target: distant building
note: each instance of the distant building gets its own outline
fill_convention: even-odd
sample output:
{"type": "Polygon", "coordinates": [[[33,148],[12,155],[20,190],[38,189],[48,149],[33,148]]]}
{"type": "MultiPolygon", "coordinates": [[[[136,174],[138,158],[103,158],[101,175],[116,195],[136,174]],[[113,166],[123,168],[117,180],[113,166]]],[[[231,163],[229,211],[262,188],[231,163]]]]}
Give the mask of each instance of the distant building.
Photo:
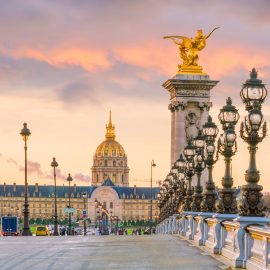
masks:
{"type": "MultiPolygon", "coordinates": [[[[97,219],[98,213],[98,209],[95,201],[100,202],[111,216],[116,217],[120,220],[149,220],[151,215],[150,211],[151,193],[150,187],[129,187],[129,168],[127,164],[127,156],[122,145],[115,140],[115,128],[112,123],[111,114],[110,112],[109,122],[106,128],[106,139],[98,146],[94,155],[92,170],[92,186],[77,186],[75,185],[71,187],[71,207],[75,209],[74,218],[81,218],[85,202],[88,212],[88,216],[93,222],[97,219]],[[85,191],[87,194],[87,201],[81,196],[85,191]]],[[[29,204],[30,218],[51,219],[54,215],[54,186],[38,185],[38,184],[28,186],[29,204]]],[[[23,217],[24,189],[24,185],[7,185],[0,185],[0,216],[9,214],[23,217]]],[[[68,186],[57,186],[57,213],[60,220],[66,219],[69,215],[64,212],[68,205],[68,186]]],[[[157,201],[156,196],[160,188],[152,188],[152,219],[157,218],[158,212],[157,201]]]]}
{"type": "Polygon", "coordinates": [[[100,186],[107,178],[111,179],[114,184],[118,186],[129,186],[129,168],[127,164],[127,156],[124,149],[120,143],[115,140],[115,128],[112,123],[111,112],[110,113],[109,122],[106,127],[106,131],[105,140],[98,146],[94,155],[93,161],[92,172],[92,185],[96,186],[100,186]]]}
{"type": "MultiPolygon", "coordinates": [[[[111,216],[115,216],[122,220],[148,220],[150,217],[150,188],[138,187],[123,187],[115,186],[111,180],[107,179],[101,186],[77,186],[75,185],[71,187],[71,207],[75,209],[73,216],[76,219],[82,218],[82,212],[84,208],[84,199],[82,195],[85,191],[88,197],[85,202],[88,210],[88,216],[93,222],[97,217],[97,213],[98,209],[95,204],[95,199],[102,203],[111,216]]],[[[38,184],[28,186],[28,195],[30,219],[52,219],[54,215],[54,186],[38,185],[38,184]]],[[[0,186],[0,216],[13,215],[23,218],[24,198],[24,185],[10,185],[4,184],[0,186]]],[[[68,205],[68,186],[57,186],[57,212],[59,220],[63,220],[68,217],[64,210],[68,205]]],[[[157,202],[156,198],[159,188],[153,188],[152,192],[153,196],[153,206],[152,214],[153,220],[158,214],[157,202]]]]}

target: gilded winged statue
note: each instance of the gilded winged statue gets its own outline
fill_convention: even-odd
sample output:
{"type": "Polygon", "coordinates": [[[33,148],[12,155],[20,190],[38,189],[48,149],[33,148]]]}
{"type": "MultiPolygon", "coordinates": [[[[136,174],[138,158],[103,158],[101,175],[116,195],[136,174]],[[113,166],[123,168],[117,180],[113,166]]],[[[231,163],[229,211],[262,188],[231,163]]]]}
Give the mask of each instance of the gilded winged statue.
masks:
{"type": "Polygon", "coordinates": [[[179,47],[180,58],[181,58],[183,62],[181,66],[178,67],[187,67],[198,66],[198,58],[199,60],[198,52],[204,49],[206,45],[206,41],[216,29],[220,28],[219,27],[215,27],[208,35],[203,35],[203,31],[201,29],[197,31],[197,35],[193,38],[189,38],[185,36],[164,36],[164,39],[171,39],[174,43],[178,45],[179,47]]]}

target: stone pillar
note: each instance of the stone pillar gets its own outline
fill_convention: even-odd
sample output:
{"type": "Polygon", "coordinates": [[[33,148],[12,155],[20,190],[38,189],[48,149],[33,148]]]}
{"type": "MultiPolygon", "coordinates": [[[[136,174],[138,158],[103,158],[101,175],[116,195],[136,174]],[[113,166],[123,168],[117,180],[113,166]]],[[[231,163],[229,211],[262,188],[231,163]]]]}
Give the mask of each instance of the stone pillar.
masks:
{"type": "Polygon", "coordinates": [[[188,139],[197,135],[198,131],[207,120],[209,108],[211,107],[210,96],[210,90],[219,82],[211,80],[208,75],[180,74],[176,74],[173,78],[166,81],[163,85],[164,88],[170,92],[170,101],[169,108],[171,112],[171,165],[177,160],[185,147],[188,139]]]}

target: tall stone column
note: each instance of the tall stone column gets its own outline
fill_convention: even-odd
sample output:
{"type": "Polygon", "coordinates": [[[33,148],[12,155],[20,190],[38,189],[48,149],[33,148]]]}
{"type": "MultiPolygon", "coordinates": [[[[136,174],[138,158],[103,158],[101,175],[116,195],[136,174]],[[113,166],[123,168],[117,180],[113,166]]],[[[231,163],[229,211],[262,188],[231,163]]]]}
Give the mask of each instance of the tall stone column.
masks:
{"type": "MultiPolygon", "coordinates": [[[[198,133],[198,131],[207,120],[209,110],[212,105],[210,101],[210,91],[219,81],[211,80],[207,74],[198,75],[194,74],[177,74],[172,78],[167,80],[162,86],[170,93],[170,99],[169,108],[172,114],[171,119],[171,166],[179,157],[187,143],[188,138],[194,138],[198,133]]],[[[202,177],[202,184],[203,186],[206,179],[205,173],[202,177]]]]}

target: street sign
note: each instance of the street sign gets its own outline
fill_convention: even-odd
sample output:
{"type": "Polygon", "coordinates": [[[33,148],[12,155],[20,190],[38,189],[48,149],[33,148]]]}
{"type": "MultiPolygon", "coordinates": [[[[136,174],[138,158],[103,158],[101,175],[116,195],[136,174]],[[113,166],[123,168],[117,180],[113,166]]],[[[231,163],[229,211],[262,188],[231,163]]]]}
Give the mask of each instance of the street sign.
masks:
{"type": "Polygon", "coordinates": [[[83,210],[83,215],[86,215],[87,214],[87,210],[83,210]]]}
{"type": "Polygon", "coordinates": [[[75,209],[73,208],[64,208],[64,213],[74,213],[75,211],[75,209]]]}

